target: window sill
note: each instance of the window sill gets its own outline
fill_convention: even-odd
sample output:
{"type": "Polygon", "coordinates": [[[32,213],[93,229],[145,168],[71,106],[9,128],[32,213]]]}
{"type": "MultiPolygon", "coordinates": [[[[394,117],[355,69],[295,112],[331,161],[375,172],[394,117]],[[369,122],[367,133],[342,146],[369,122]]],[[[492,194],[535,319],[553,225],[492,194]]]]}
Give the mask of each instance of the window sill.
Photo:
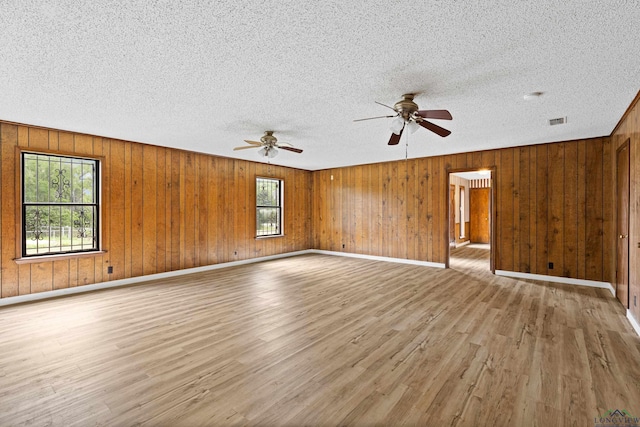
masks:
{"type": "Polygon", "coordinates": [[[256,239],[257,240],[273,238],[283,237],[286,235],[282,234],[276,234],[278,235],[273,235],[257,236],[255,237],[256,239]]]}
{"type": "Polygon", "coordinates": [[[98,256],[103,255],[107,253],[107,251],[93,251],[89,252],[75,253],[60,254],[46,255],[17,258],[13,260],[18,264],[27,264],[32,263],[54,261],[72,259],[76,258],[98,256]]]}

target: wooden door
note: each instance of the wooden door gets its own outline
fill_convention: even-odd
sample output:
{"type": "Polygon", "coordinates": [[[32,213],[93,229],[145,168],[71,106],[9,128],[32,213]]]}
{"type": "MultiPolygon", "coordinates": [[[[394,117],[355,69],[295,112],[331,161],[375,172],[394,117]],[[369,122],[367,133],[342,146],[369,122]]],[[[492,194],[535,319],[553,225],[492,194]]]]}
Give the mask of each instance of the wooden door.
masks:
{"type": "Polygon", "coordinates": [[[455,189],[455,185],[450,185],[449,210],[449,236],[450,246],[455,247],[455,189]]]}
{"type": "Polygon", "coordinates": [[[629,308],[629,240],[628,236],[629,232],[629,168],[630,166],[629,145],[628,141],[617,150],[617,166],[616,170],[617,178],[617,235],[616,268],[616,296],[625,308],[629,308]]]}
{"type": "Polygon", "coordinates": [[[472,243],[490,243],[490,188],[472,188],[469,195],[470,197],[469,205],[470,213],[470,239],[472,243]]]}

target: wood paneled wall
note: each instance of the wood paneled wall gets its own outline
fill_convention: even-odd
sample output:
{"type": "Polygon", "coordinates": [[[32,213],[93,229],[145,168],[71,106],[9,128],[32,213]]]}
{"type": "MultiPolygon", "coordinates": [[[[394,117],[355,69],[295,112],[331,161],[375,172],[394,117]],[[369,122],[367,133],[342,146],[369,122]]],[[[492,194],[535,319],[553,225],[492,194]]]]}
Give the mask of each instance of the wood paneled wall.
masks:
{"type": "Polygon", "coordinates": [[[612,202],[610,187],[612,150],[609,137],[408,160],[318,171],[313,174],[313,248],[445,263],[447,255],[447,174],[449,169],[486,168],[495,167],[494,184],[496,211],[495,237],[496,269],[610,282],[613,254],[609,243],[614,236],[612,202]]]}
{"type": "Polygon", "coordinates": [[[306,249],[310,248],[311,172],[130,142],[0,122],[1,164],[0,176],[2,213],[0,219],[0,296],[7,297],[151,274],[306,249]],[[16,146],[103,157],[102,206],[102,248],[108,252],[101,255],[18,265],[14,260],[18,255],[16,251],[16,185],[17,177],[16,146]],[[285,180],[284,237],[255,239],[255,176],[277,177],[285,180]],[[107,266],[113,266],[113,274],[107,274],[107,266]]]}
{"type": "MultiPolygon", "coordinates": [[[[630,186],[629,239],[629,295],[630,305],[629,309],[636,320],[640,323],[640,91],[612,135],[612,147],[613,151],[611,183],[609,190],[614,196],[617,190],[615,177],[616,165],[615,151],[629,138],[630,143],[630,186]],[[634,306],[634,295],[637,302],[634,306]]],[[[611,244],[614,255],[616,248],[615,235],[611,244]]]]}

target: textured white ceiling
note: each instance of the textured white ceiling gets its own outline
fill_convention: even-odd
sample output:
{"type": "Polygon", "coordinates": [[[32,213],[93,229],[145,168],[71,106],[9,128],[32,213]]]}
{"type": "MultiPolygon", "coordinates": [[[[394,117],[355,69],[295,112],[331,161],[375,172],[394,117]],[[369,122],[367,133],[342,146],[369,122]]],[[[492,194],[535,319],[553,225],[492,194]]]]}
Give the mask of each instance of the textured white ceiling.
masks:
{"type": "Polygon", "coordinates": [[[265,129],[275,130],[278,138],[305,150],[302,154],[281,151],[272,163],[312,170],[332,167],[392,160],[417,157],[609,135],[640,88],[640,1],[609,0],[557,1],[325,1],[313,2],[270,0],[242,1],[105,1],[0,0],[0,119],[185,149],[263,162],[253,150],[231,151],[246,139],[259,139],[265,129]],[[422,109],[449,109],[454,121],[433,121],[454,132],[444,139],[422,128],[396,146],[387,146],[390,118],[354,123],[354,119],[389,113],[374,100],[391,105],[408,92],[420,93],[415,100],[422,109]],[[547,119],[567,116],[568,124],[550,127],[547,119]],[[523,94],[536,91],[545,93],[535,101],[523,101],[523,94]]]}

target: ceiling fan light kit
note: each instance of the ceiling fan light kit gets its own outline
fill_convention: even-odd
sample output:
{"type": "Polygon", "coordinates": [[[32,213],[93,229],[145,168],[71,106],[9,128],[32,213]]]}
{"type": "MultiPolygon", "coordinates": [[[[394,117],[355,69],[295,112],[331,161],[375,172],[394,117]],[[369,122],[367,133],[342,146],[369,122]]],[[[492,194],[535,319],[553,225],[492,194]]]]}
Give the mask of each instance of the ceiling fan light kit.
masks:
{"type": "Polygon", "coordinates": [[[389,116],[382,116],[353,120],[360,121],[381,118],[387,118],[394,117],[390,128],[392,134],[387,145],[397,145],[399,142],[404,129],[408,128],[409,132],[414,133],[420,126],[435,133],[442,137],[450,135],[450,131],[426,120],[427,119],[453,120],[450,112],[446,110],[419,110],[418,105],[413,101],[415,94],[404,94],[402,100],[397,102],[391,107],[376,101],[376,103],[390,109],[394,110],[397,114],[389,116]]]}

